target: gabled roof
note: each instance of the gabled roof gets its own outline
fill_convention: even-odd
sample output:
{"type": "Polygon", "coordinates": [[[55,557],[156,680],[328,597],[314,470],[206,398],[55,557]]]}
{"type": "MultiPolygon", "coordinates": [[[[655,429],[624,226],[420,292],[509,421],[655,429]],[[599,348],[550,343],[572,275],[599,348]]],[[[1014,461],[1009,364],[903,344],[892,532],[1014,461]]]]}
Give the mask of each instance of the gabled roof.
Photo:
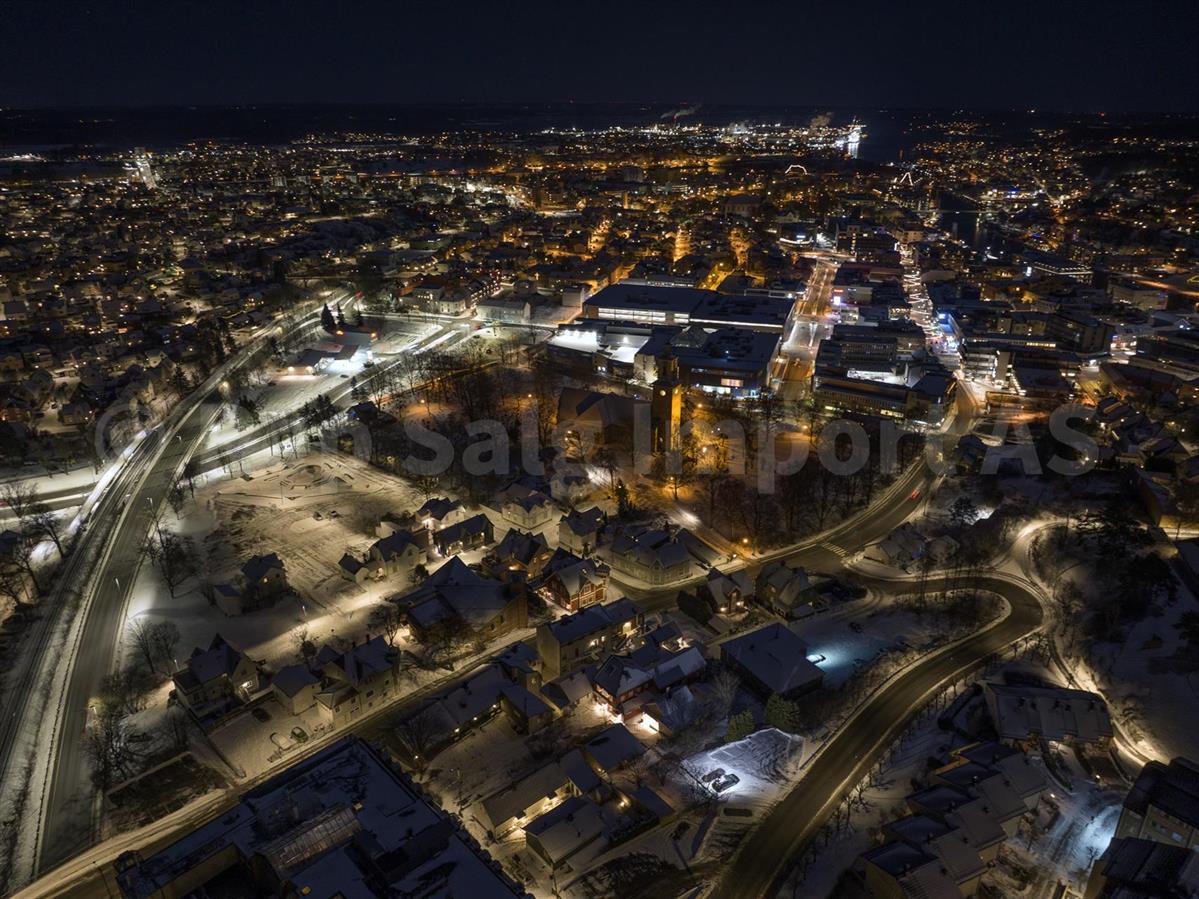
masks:
{"type": "Polygon", "coordinates": [[[450,544],[478,535],[487,533],[491,527],[490,521],[485,514],[481,513],[437,531],[434,536],[435,541],[440,545],[450,544]]]}
{"type": "Polygon", "coordinates": [[[307,686],[318,683],[318,679],[306,666],[297,664],[284,667],[272,678],[272,685],[289,697],[293,697],[302,689],[307,686]]]}
{"type": "Polygon", "coordinates": [[[461,503],[443,497],[429,498],[417,511],[416,516],[422,520],[429,518],[440,521],[457,509],[462,509],[461,503]]]}
{"type": "Polygon", "coordinates": [[[376,636],[323,663],[326,667],[332,665],[342,674],[347,682],[356,686],[379,674],[391,669],[394,652],[382,636],[376,636]]]}
{"type": "Polygon", "coordinates": [[[590,584],[605,582],[609,574],[608,566],[590,559],[582,559],[565,549],[559,547],[543,567],[540,579],[541,583],[554,579],[560,582],[568,594],[573,596],[590,584]]]}
{"type": "Polygon", "coordinates": [[[271,553],[252,557],[242,567],[242,575],[250,582],[255,582],[266,576],[272,569],[284,570],[284,564],[276,553],[271,553]]]}
{"type": "Polygon", "coordinates": [[[502,561],[513,560],[524,565],[530,564],[538,555],[549,552],[548,543],[543,535],[530,532],[525,532],[514,528],[509,531],[493,550],[493,555],[502,561]]]}
{"type": "Polygon", "coordinates": [[[603,525],[603,511],[596,506],[584,511],[573,511],[562,517],[560,521],[566,525],[575,535],[582,537],[590,536],[597,532],[603,525]]]}
{"type": "Polygon", "coordinates": [[[231,676],[246,657],[242,652],[231,645],[218,633],[214,637],[207,650],[195,648],[187,664],[188,668],[200,684],[208,683],[222,676],[231,676]]]}
{"type": "Polygon", "coordinates": [[[414,535],[406,530],[397,530],[388,536],[377,540],[372,546],[372,550],[377,550],[380,558],[385,561],[404,555],[410,547],[420,548],[414,535]]]}
{"type": "Polygon", "coordinates": [[[647,751],[645,746],[631,734],[623,724],[613,724],[587,742],[581,749],[601,771],[610,772],[641,757],[647,751]]]}
{"type": "Polygon", "coordinates": [[[419,626],[427,627],[454,614],[472,628],[484,624],[505,608],[512,599],[507,585],[493,579],[482,576],[473,571],[456,556],[450,559],[429,578],[420,585],[398,599],[401,604],[408,607],[409,619],[419,626]]]}
{"type": "Polygon", "coordinates": [[[622,598],[613,602],[589,606],[550,622],[545,626],[560,644],[569,644],[608,627],[616,627],[635,618],[641,613],[639,607],[629,598],[622,598]]]}
{"type": "Polygon", "coordinates": [[[567,782],[568,778],[566,774],[557,762],[552,762],[520,779],[482,801],[482,805],[485,816],[493,829],[506,822],[523,814],[538,803],[552,796],[567,782]]]}

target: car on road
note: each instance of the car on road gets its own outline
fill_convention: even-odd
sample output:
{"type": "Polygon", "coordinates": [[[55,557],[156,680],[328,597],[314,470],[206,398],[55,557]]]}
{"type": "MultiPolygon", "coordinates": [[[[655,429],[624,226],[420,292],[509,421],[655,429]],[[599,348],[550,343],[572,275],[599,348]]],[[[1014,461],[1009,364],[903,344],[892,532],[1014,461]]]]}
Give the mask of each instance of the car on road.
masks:
{"type": "Polygon", "coordinates": [[[908,500],[915,501],[919,499],[921,495],[921,492],[919,488],[915,488],[909,495],[908,500]]]}
{"type": "Polygon", "coordinates": [[[716,781],[712,785],[713,792],[721,793],[739,783],[739,777],[735,774],[728,774],[728,775],[716,781]]]}
{"type": "Polygon", "coordinates": [[[710,783],[718,780],[724,776],[725,772],[723,768],[717,768],[705,774],[700,780],[704,783],[710,783]]]}

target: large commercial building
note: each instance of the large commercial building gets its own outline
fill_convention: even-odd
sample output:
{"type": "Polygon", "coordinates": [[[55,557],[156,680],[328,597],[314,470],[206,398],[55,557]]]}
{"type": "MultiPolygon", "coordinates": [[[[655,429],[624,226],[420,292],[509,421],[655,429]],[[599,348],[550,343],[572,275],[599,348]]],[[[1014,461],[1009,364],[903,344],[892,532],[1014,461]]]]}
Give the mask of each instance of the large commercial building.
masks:
{"type": "Polygon", "coordinates": [[[679,379],[687,386],[738,397],[754,396],[771,386],[773,369],[777,360],[781,335],[775,332],[732,327],[711,328],[697,326],[651,325],[637,322],[582,319],[562,327],[547,345],[547,352],[567,366],[610,378],[652,383],[659,377],[658,360],[669,352],[677,364],[679,379]]]}
{"type": "Polygon", "coordinates": [[[791,299],[760,296],[736,296],[699,288],[654,286],[624,281],[607,287],[585,300],[583,304],[584,317],[610,320],[679,325],[696,324],[709,327],[735,327],[784,333],[789,330],[795,311],[795,302],[791,299]]]}

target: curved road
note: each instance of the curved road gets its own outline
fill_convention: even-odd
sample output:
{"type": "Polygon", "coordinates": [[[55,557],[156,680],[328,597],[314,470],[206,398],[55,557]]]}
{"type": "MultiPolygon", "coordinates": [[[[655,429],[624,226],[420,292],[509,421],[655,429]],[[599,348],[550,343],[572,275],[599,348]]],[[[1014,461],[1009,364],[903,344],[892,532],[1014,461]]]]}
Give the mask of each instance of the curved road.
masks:
{"type": "MultiPolygon", "coordinates": [[[[887,743],[915,713],[909,708],[929,690],[1040,626],[1041,610],[1035,596],[1014,580],[987,574],[972,583],[1005,595],[1014,609],[1009,617],[942,654],[934,655],[889,684],[837,736],[797,786],[744,845],[721,895],[759,895],[768,889],[781,865],[814,833],[844,791],[842,784],[856,772],[865,773],[874,762],[871,753],[887,743]]],[[[92,587],[101,614],[86,622],[67,691],[66,712],[54,736],[57,752],[45,770],[37,829],[41,870],[50,869],[86,847],[91,840],[90,792],[78,734],[94,684],[107,672],[119,634],[128,587],[122,575],[136,571],[142,541],[152,522],[150,511],[169,490],[177,470],[199,445],[207,416],[202,413],[186,421],[186,440],[172,440],[143,472],[122,515],[124,505],[108,514],[118,519],[92,587]]],[[[762,555],[741,564],[752,569],[779,557],[813,569],[832,570],[840,566],[846,554],[886,535],[915,512],[939,477],[928,465],[918,461],[867,509],[801,545],[762,555]]],[[[619,585],[648,610],[669,607],[686,583],[658,587],[619,585]]],[[[959,392],[959,415],[948,433],[955,435],[970,430],[971,399],[959,392]]],[[[867,585],[894,589],[904,581],[861,577],[867,585]]],[[[252,445],[270,440],[261,430],[250,435],[252,445]]],[[[203,467],[213,466],[212,451],[198,456],[203,467]]]]}
{"type": "MultiPolygon", "coordinates": [[[[1010,613],[994,624],[925,658],[876,692],[821,750],[794,788],[756,825],[711,895],[712,899],[743,899],[774,895],[781,885],[789,860],[799,854],[825,823],[846,792],[865,776],[883,751],[910,723],[921,706],[939,689],[1040,628],[1044,612],[1035,589],[1021,579],[999,574],[984,574],[966,581],[969,586],[994,592],[1008,601],[1010,613]]],[[[869,587],[892,590],[911,586],[911,580],[861,577],[869,587]]],[[[930,589],[944,589],[950,579],[942,577],[929,580],[930,589]]]]}
{"type": "MultiPolygon", "coordinates": [[[[208,401],[224,377],[245,363],[277,325],[265,327],[172,410],[168,417],[134,445],[125,459],[117,461],[115,475],[98,497],[64,564],[31,636],[31,653],[9,695],[12,700],[0,722],[0,766],[5,772],[4,787],[11,790],[26,786],[29,800],[22,812],[15,852],[1,867],[17,883],[55,865],[89,845],[93,834],[94,793],[81,739],[89,703],[101,679],[109,672],[120,638],[129,590],[141,559],[144,539],[180,468],[200,443],[217,408],[208,401]]],[[[299,315],[285,327],[304,328],[316,319],[317,309],[299,315]]]]}

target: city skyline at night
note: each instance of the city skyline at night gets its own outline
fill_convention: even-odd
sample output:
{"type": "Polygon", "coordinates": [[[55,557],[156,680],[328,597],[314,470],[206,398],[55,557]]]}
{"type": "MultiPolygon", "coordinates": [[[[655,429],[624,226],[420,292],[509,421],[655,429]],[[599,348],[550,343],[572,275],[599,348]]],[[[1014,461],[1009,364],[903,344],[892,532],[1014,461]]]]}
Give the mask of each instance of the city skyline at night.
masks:
{"type": "Polygon", "coordinates": [[[1199,899],[1199,192],[1199,11],[1182,2],[489,4],[12,0],[0,19],[0,897],[96,899],[459,899],[1199,899]]]}

